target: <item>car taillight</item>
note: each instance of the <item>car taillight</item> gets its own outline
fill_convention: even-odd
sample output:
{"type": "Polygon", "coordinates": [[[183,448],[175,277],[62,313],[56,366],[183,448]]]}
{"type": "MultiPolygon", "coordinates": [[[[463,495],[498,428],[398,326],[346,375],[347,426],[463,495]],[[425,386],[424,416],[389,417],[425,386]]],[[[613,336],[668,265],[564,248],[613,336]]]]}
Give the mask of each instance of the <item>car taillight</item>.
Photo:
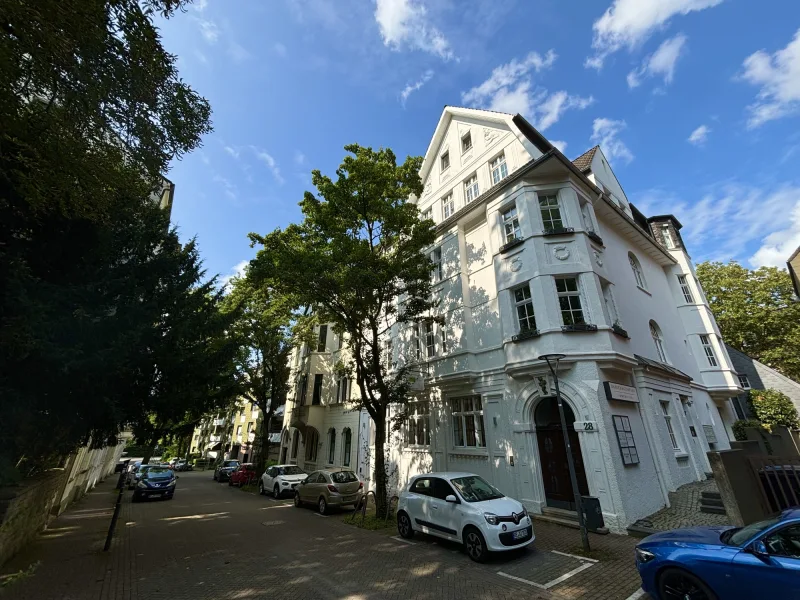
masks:
{"type": "Polygon", "coordinates": [[[359,490],[363,489],[363,482],[359,482],[359,486],[358,488],[359,490]]]}
{"type": "Polygon", "coordinates": [[[336,493],[338,493],[338,489],[333,485],[328,484],[327,487],[329,491],[336,493]]]}

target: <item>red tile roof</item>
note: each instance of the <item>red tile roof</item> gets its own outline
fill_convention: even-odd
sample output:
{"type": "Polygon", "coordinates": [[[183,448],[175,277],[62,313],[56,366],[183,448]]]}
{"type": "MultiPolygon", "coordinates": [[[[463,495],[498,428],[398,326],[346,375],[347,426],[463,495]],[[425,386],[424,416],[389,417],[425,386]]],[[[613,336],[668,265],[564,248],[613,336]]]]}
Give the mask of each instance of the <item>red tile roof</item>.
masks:
{"type": "Polygon", "coordinates": [[[599,148],[599,144],[587,151],[583,154],[572,161],[575,166],[583,172],[591,168],[591,163],[594,157],[596,152],[599,148]]]}

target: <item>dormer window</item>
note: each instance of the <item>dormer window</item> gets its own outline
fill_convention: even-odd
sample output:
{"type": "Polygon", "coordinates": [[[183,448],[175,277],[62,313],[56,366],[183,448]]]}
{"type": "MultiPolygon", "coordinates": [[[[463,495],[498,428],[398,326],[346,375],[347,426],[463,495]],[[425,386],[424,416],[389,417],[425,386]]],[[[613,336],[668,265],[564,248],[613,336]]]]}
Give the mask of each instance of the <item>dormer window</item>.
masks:
{"type": "Polygon", "coordinates": [[[665,224],[662,227],[662,235],[666,249],[675,249],[675,244],[670,232],[669,226],[665,224]]]}
{"type": "Polygon", "coordinates": [[[450,164],[449,151],[441,155],[440,159],[441,167],[441,171],[443,172],[449,168],[450,164]]]}
{"type": "Polygon", "coordinates": [[[462,153],[465,153],[472,149],[471,132],[467,132],[461,139],[461,143],[462,153]]]}

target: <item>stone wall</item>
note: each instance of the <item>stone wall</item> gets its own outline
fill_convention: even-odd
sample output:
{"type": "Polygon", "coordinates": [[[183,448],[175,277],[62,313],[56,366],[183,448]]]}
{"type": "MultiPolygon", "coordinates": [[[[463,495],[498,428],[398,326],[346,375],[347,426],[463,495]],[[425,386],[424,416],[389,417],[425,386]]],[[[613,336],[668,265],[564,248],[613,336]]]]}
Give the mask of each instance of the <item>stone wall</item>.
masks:
{"type": "Polygon", "coordinates": [[[66,475],[65,469],[53,469],[18,486],[0,489],[0,566],[23,547],[40,531],[46,526],[52,506],[60,494],[64,486],[66,475]]]}

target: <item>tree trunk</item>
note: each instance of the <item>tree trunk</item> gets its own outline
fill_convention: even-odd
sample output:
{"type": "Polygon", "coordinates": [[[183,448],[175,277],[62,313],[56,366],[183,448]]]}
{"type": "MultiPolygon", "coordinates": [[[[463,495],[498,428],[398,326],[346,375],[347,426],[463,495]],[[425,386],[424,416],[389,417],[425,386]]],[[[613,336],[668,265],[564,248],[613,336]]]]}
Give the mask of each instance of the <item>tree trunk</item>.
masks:
{"type": "Polygon", "coordinates": [[[386,518],[388,507],[387,472],[386,471],[384,447],[385,447],[386,427],[386,407],[382,405],[377,407],[376,414],[377,418],[373,420],[375,428],[375,446],[374,450],[375,456],[374,465],[375,487],[376,514],[378,518],[386,518]]]}

